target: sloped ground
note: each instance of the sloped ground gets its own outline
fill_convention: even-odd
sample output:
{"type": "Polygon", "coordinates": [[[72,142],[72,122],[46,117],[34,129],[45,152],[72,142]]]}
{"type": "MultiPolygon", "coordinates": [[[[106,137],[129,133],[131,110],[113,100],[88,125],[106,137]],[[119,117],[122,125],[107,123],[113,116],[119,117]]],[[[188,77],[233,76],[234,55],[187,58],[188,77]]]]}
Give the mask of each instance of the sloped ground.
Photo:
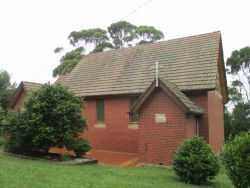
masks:
{"type": "MultiPolygon", "coordinates": [[[[196,187],[192,185],[187,185],[179,182],[177,177],[174,174],[172,170],[160,167],[152,166],[148,166],[141,168],[133,168],[119,167],[95,165],[83,166],[62,165],[48,162],[29,160],[5,155],[0,153],[0,188],[15,187],[21,188],[32,187],[42,187],[40,188],[49,187],[99,187],[103,188],[108,187],[134,187],[138,188],[143,187],[155,187],[159,188],[164,187],[168,188],[169,187],[179,188],[184,187],[196,187]]],[[[216,179],[216,180],[203,187],[232,187],[232,186],[227,176],[222,172],[216,179]]]]}

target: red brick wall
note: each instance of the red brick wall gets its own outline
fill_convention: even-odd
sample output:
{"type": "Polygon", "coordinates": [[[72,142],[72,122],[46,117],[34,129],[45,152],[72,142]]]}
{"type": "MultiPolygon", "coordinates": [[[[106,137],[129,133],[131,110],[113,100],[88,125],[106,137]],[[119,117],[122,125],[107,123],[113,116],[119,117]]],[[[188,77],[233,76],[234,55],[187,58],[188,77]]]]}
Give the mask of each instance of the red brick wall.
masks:
{"type": "Polygon", "coordinates": [[[223,145],[224,139],[224,104],[223,104],[221,96],[220,96],[214,91],[209,91],[208,94],[208,108],[209,132],[209,142],[211,145],[214,152],[218,152],[223,145]]]}
{"type": "Polygon", "coordinates": [[[128,126],[130,122],[128,113],[130,109],[130,96],[118,96],[116,97],[104,97],[105,103],[105,128],[98,128],[94,126],[97,122],[96,115],[96,99],[86,99],[85,108],[83,115],[87,117],[88,125],[88,130],[84,132],[84,136],[88,139],[91,145],[94,149],[107,150],[118,151],[125,152],[138,153],[138,130],[133,129],[129,129],[128,126]]]}
{"type": "Polygon", "coordinates": [[[205,110],[205,113],[203,118],[199,120],[199,135],[204,137],[206,140],[211,146],[214,152],[218,152],[221,147],[223,146],[224,138],[224,116],[223,107],[224,105],[221,97],[217,94],[215,94],[215,91],[207,91],[209,92],[204,92],[190,93],[186,95],[190,97],[191,98],[205,110]]]}
{"type": "Polygon", "coordinates": [[[186,138],[188,138],[193,136],[197,134],[196,131],[197,133],[196,128],[196,118],[193,117],[193,115],[188,115],[186,118],[186,138]]]}
{"type": "Polygon", "coordinates": [[[141,162],[149,163],[153,163],[157,164],[162,163],[167,165],[171,165],[172,155],[174,150],[177,149],[183,139],[190,136],[195,133],[195,119],[191,116],[187,117],[183,110],[178,107],[162,90],[159,89],[153,92],[149,98],[144,104],[139,112],[139,151],[141,159],[141,162]],[[155,123],[155,114],[157,113],[166,114],[167,119],[166,123],[155,123]],[[186,125],[188,127],[186,130],[186,125]]]}
{"type": "Polygon", "coordinates": [[[209,142],[209,134],[208,117],[208,99],[207,92],[199,92],[195,93],[190,93],[186,95],[189,97],[204,109],[205,113],[203,117],[200,119],[199,120],[199,136],[200,136],[204,137],[207,142],[209,142]]]}

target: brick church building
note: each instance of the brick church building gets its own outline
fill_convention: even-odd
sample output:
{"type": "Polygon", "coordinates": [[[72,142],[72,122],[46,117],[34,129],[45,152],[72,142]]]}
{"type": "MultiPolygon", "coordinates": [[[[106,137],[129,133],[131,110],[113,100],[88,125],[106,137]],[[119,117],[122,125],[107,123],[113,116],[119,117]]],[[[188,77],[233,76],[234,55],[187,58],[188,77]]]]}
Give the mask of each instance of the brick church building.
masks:
{"type": "MultiPolygon", "coordinates": [[[[173,151],[178,148],[182,140],[195,135],[203,136],[211,146],[214,152],[218,152],[224,142],[224,104],[228,101],[227,84],[223,56],[223,49],[220,31],[199,35],[132,47],[85,55],[72,72],[65,76],[60,78],[59,82],[67,87],[78,95],[85,97],[85,108],[82,115],[88,119],[88,129],[82,135],[87,138],[94,149],[133,153],[138,154],[140,162],[170,165],[173,151]]],[[[8,108],[14,108],[22,106],[25,96],[28,92],[27,85],[34,90],[42,85],[32,83],[22,82],[8,108]]]]}

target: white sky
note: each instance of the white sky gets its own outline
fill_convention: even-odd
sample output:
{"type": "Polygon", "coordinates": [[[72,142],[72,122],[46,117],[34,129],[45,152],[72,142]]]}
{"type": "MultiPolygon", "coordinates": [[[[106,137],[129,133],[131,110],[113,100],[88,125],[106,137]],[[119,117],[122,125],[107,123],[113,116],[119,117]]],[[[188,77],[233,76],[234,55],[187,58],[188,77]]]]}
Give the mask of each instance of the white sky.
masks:
{"type": "MultiPolygon", "coordinates": [[[[53,80],[51,75],[53,70],[59,62],[59,56],[53,53],[54,48],[58,46],[62,46],[69,50],[69,41],[66,39],[71,31],[99,27],[105,29],[112,23],[118,21],[139,6],[148,0],[144,0],[77,0],[0,0],[0,69],[6,69],[11,75],[13,81],[19,82],[23,80],[43,83],[49,80],[53,80]]],[[[250,45],[250,24],[249,20],[250,12],[250,0],[152,0],[148,4],[132,14],[126,20],[136,25],[151,25],[162,31],[165,35],[165,39],[169,39],[221,30],[222,34],[225,60],[229,57],[232,51],[250,45]]]]}

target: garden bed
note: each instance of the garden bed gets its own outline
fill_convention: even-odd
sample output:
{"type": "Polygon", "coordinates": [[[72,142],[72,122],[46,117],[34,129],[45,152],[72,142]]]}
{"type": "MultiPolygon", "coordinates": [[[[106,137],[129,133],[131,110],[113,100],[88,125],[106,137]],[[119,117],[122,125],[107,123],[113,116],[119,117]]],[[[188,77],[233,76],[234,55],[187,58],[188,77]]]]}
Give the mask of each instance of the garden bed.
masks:
{"type": "Polygon", "coordinates": [[[77,158],[74,156],[70,155],[70,159],[68,160],[62,160],[61,156],[60,154],[52,153],[47,153],[39,152],[33,153],[30,155],[23,155],[10,153],[2,152],[0,153],[4,153],[4,154],[18,157],[26,159],[34,160],[38,160],[50,162],[54,162],[64,164],[81,165],[93,164],[97,164],[99,162],[95,159],[91,158],[77,158]]]}

